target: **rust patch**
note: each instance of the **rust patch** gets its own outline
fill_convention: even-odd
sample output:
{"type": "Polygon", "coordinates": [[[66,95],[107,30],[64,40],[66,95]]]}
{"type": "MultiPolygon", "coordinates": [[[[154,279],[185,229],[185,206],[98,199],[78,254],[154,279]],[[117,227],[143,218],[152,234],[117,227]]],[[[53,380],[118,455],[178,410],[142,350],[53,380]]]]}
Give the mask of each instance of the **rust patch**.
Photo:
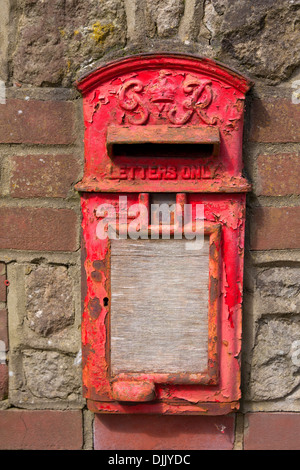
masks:
{"type": "Polygon", "coordinates": [[[92,264],[95,269],[95,270],[99,271],[105,268],[105,266],[106,266],[104,261],[102,260],[94,260],[92,264]]]}
{"type": "Polygon", "coordinates": [[[91,272],[91,276],[93,280],[93,281],[100,282],[101,282],[102,278],[102,273],[99,271],[93,271],[91,272]]]}
{"type": "Polygon", "coordinates": [[[91,318],[95,320],[98,318],[101,312],[101,305],[99,299],[95,297],[95,298],[90,299],[90,300],[88,304],[88,308],[90,315],[91,318]]]}
{"type": "Polygon", "coordinates": [[[88,344],[82,344],[82,367],[84,368],[86,366],[88,359],[88,358],[90,354],[95,352],[91,346],[91,345],[87,343],[88,344]]]}
{"type": "Polygon", "coordinates": [[[217,279],[212,276],[210,278],[210,301],[212,305],[217,299],[218,295],[218,279],[217,279]]]}
{"type": "Polygon", "coordinates": [[[210,259],[216,260],[217,253],[217,249],[215,243],[213,243],[215,242],[211,243],[209,249],[210,255],[210,259]]]}

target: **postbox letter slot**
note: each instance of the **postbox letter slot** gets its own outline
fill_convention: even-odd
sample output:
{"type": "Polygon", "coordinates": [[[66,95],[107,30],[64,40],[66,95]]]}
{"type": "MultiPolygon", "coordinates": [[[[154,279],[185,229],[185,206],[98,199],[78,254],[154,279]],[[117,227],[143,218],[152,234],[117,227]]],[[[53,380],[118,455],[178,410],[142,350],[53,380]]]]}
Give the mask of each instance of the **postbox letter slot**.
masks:
{"type": "Polygon", "coordinates": [[[186,156],[198,158],[203,157],[217,156],[219,152],[220,140],[219,129],[216,127],[202,127],[174,128],[163,126],[148,126],[147,128],[121,127],[109,127],[107,133],[107,148],[108,154],[111,158],[120,156],[141,157],[156,157],[182,157],[186,156]]]}

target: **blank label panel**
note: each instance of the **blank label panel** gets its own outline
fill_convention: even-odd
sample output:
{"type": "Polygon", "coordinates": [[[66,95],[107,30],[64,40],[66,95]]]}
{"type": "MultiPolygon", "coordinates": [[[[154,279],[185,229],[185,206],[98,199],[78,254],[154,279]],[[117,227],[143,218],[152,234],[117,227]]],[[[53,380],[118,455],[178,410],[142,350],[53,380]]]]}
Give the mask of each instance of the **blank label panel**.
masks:
{"type": "Polygon", "coordinates": [[[179,373],[183,372],[198,373],[207,369],[208,318],[208,290],[209,242],[205,237],[203,249],[191,250],[186,249],[186,240],[149,240],[111,240],[111,367],[113,375],[123,372],[128,373],[153,372],[160,373],[179,373]]]}

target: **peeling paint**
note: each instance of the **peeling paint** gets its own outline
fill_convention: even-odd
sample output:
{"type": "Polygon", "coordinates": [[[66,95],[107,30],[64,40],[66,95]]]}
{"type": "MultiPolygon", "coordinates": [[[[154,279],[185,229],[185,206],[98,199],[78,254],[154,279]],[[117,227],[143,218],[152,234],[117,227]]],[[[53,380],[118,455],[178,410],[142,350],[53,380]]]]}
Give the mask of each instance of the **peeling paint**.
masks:
{"type": "MultiPolygon", "coordinates": [[[[251,187],[242,174],[242,145],[244,98],[251,84],[243,77],[209,60],[167,54],[134,57],[108,64],[85,77],[77,86],[83,93],[85,132],[85,166],[84,179],[75,186],[81,193],[82,225],[86,254],[85,263],[86,287],[82,325],[83,388],[90,410],[103,413],[203,414],[218,415],[229,413],[239,408],[240,390],[241,307],[242,302],[245,213],[245,194],[251,187]],[[197,203],[204,204],[204,226],[210,241],[209,282],[209,328],[207,369],[196,374],[186,372],[178,374],[137,373],[112,375],[110,369],[110,240],[97,238],[97,226],[100,215],[97,209],[101,204],[110,204],[117,210],[117,219],[122,211],[117,202],[120,194],[126,195],[130,205],[142,202],[148,207],[151,192],[174,192],[181,201],[192,205],[192,219],[195,223],[197,203]],[[162,139],[151,155],[132,151],[145,143],[150,134],[148,145],[162,139]],[[183,154],[173,155],[180,150],[180,142],[185,142],[183,154]],[[196,159],[189,145],[196,145],[196,159]]],[[[97,22],[94,33],[100,33],[95,40],[101,41],[102,27],[97,22]]],[[[220,424],[220,433],[225,431],[220,424]]]]}

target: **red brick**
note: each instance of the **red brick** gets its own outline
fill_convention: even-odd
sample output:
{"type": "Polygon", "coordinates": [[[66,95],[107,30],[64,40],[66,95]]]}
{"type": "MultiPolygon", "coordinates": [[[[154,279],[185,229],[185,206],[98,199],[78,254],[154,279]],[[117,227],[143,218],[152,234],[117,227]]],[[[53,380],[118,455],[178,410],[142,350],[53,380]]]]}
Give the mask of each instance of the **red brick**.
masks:
{"type": "Polygon", "coordinates": [[[6,292],[7,288],[5,284],[6,279],[6,275],[0,275],[0,302],[6,302],[6,292]]]}
{"type": "Polygon", "coordinates": [[[38,208],[0,207],[0,249],[32,250],[43,251],[75,251],[79,246],[77,239],[77,217],[74,211],[66,209],[38,208]]]}
{"type": "Polygon", "coordinates": [[[10,99],[4,104],[0,104],[0,143],[7,143],[47,144],[69,144],[74,142],[75,138],[75,110],[74,103],[65,101],[47,101],[10,99]]]}
{"type": "Polygon", "coordinates": [[[251,222],[251,226],[250,245],[252,250],[288,249],[296,249],[300,248],[300,206],[294,207],[254,207],[251,222]]]}
{"type": "Polygon", "coordinates": [[[250,140],[258,142],[300,142],[300,128],[299,124],[300,118],[300,109],[299,105],[293,104],[291,99],[283,97],[275,97],[267,96],[262,98],[256,98],[252,104],[251,115],[251,123],[250,140]]]}
{"type": "Polygon", "coordinates": [[[245,418],[246,426],[244,436],[244,450],[300,450],[300,439],[299,435],[300,423],[300,413],[261,413],[249,413],[245,418]]]}
{"type": "Polygon", "coordinates": [[[80,450],[83,444],[82,421],[81,411],[25,410],[15,410],[0,410],[0,449],[5,450],[80,450]]]}
{"type": "Polygon", "coordinates": [[[257,160],[257,174],[256,195],[274,196],[299,195],[300,193],[300,187],[299,183],[300,177],[300,154],[277,154],[273,155],[260,155],[257,160]]]}
{"type": "Polygon", "coordinates": [[[30,155],[26,156],[16,156],[12,158],[12,174],[10,182],[11,196],[21,198],[34,197],[52,197],[57,198],[66,197],[73,183],[78,180],[80,169],[75,157],[71,155],[30,155]]]}
{"type": "Polygon", "coordinates": [[[166,449],[171,450],[229,450],[233,448],[234,434],[234,416],[175,416],[111,415],[96,415],[94,423],[94,446],[95,450],[162,450],[166,449]]]}
{"type": "MultiPolygon", "coordinates": [[[[5,364],[0,364],[0,400],[3,400],[7,398],[8,396],[8,366],[5,364]]],[[[1,443],[0,445],[0,450],[1,448],[1,443]]],[[[0,433],[1,435],[1,430],[0,433]]],[[[1,422],[1,418],[0,420],[1,422]]]]}
{"type": "Polygon", "coordinates": [[[2,309],[1,311],[0,309],[0,341],[3,341],[5,344],[5,349],[7,352],[8,348],[8,324],[7,311],[6,309],[2,309]]]}

